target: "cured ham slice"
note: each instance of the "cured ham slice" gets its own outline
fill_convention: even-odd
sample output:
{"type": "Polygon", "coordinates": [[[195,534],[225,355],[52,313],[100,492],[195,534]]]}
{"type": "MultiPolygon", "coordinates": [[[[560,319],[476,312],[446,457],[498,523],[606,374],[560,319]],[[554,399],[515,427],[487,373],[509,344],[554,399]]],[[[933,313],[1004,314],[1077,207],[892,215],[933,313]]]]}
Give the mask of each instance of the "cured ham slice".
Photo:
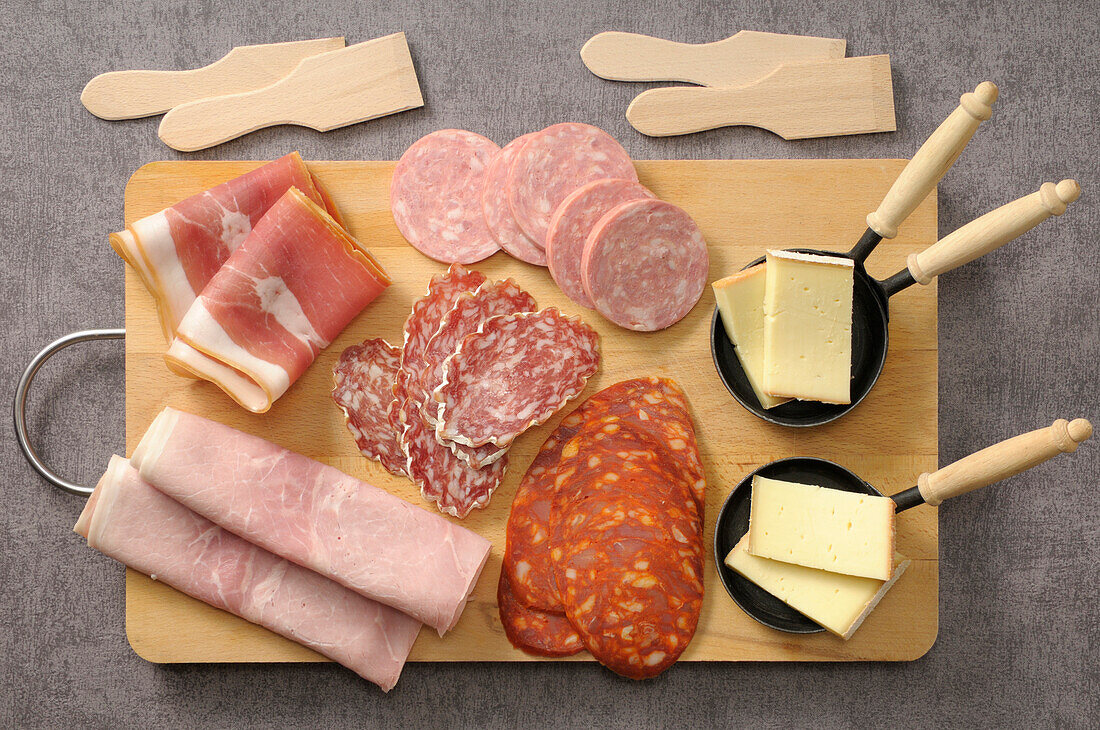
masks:
{"type": "Polygon", "coordinates": [[[390,607],[368,599],[320,575],[274,555],[217,526],[150,486],[126,460],[114,455],[74,528],[92,547],[125,564],[210,605],[236,615],[321,653],[388,691],[396,684],[421,623],[390,607]]]}
{"type": "Polygon", "coordinates": [[[334,204],[304,163],[297,151],[135,222],[124,230],[109,235],[111,246],[137,273],[156,301],[160,322],[167,340],[171,340],[180,321],[198,295],[222,265],[246,238],[262,217],[287,190],[293,186],[326,210],[342,226],[342,221],[334,204]]]}
{"type": "Polygon", "coordinates": [[[240,246],[211,279],[180,322],[166,358],[170,366],[215,383],[245,408],[256,413],[266,412],[346,325],[391,283],[389,277],[369,252],[301,191],[291,188],[274,204],[240,246]]]}
{"type": "Polygon", "coordinates": [[[167,408],[158,415],[136,448],[131,460],[146,481],[193,511],[254,544],[331,579],[367,597],[397,609],[435,628],[441,635],[457,623],[489,555],[490,543],[471,531],[330,467],[261,439],[198,416],[167,408]]]}

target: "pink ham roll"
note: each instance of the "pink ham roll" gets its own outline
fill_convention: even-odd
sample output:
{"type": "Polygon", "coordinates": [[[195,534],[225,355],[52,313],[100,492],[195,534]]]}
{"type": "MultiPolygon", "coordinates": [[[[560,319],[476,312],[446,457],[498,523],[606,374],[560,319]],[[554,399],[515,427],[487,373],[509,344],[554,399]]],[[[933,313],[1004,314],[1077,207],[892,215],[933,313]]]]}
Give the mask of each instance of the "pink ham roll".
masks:
{"type": "Polygon", "coordinates": [[[388,691],[395,685],[421,625],[416,619],[367,598],[313,572],[278,557],[218,527],[150,486],[126,460],[114,455],[73,530],[87,539],[90,546],[119,561],[216,608],[225,610],[321,653],[388,691]]]}
{"type": "Polygon", "coordinates": [[[200,417],[168,408],[157,416],[130,459],[146,481],[205,518],[263,548],[336,581],[369,598],[387,604],[435,628],[441,635],[457,623],[488,557],[491,543],[473,532],[323,464],[256,437],[200,417]]]}
{"type": "Polygon", "coordinates": [[[214,382],[246,409],[258,413],[266,412],[337,335],[370,302],[390,284],[390,278],[365,247],[349,235],[333,218],[296,188],[291,188],[266,214],[220,270],[212,278],[181,321],[166,357],[169,367],[214,382]]]}
{"type": "Polygon", "coordinates": [[[276,201],[291,187],[297,187],[314,202],[325,207],[333,218],[342,223],[334,204],[306,166],[298,152],[292,153],[137,221],[122,231],[110,234],[109,239],[113,248],[137,273],[156,301],[161,324],[167,340],[171,340],[180,321],[200,292],[276,201]]]}

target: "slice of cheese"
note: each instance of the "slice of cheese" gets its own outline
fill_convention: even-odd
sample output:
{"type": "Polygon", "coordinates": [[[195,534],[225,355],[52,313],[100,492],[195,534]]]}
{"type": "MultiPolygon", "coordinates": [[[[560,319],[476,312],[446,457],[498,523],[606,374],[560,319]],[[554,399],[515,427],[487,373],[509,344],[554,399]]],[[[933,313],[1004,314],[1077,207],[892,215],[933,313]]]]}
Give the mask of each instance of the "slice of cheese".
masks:
{"type": "Polygon", "coordinates": [[[850,492],[766,478],[756,475],[753,479],[751,499],[748,550],[753,555],[824,570],[882,580],[888,580],[893,572],[893,558],[895,550],[895,504],[891,498],[850,492]]]}
{"type": "Polygon", "coordinates": [[[790,400],[769,395],[763,390],[764,314],[763,305],[765,290],[765,264],[760,264],[712,283],[712,287],[725,331],[733,345],[744,372],[759,402],[766,410],[790,400]]]}
{"type": "Polygon", "coordinates": [[[763,388],[770,395],[841,404],[851,403],[853,261],[847,258],[805,254],[786,251],[768,251],[766,258],[766,285],[764,309],[763,388]]]}
{"type": "Polygon", "coordinates": [[[755,556],[748,551],[747,533],[726,557],[724,563],[730,568],[822,627],[846,640],[854,633],[909,565],[910,560],[895,552],[891,577],[886,581],[840,574],[755,556]]]}

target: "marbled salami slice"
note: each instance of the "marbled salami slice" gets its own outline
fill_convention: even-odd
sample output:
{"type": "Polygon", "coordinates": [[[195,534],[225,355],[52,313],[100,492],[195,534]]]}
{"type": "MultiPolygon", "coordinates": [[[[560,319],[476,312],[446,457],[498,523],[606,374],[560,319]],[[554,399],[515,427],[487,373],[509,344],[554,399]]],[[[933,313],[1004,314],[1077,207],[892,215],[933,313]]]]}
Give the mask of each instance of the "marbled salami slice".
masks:
{"type": "Polygon", "coordinates": [[[567,618],[562,614],[533,609],[521,604],[513,594],[509,579],[503,572],[499,579],[497,596],[500,618],[507,637],[513,646],[530,654],[553,657],[570,656],[583,650],[581,638],[567,618]]]}
{"type": "Polygon", "coordinates": [[[437,440],[434,432],[420,418],[415,405],[407,399],[402,407],[406,414],[402,443],[408,455],[407,468],[410,477],[420,488],[425,499],[436,503],[440,511],[459,518],[465,517],[472,509],[485,507],[503,478],[507,462],[506,456],[480,469],[475,469],[457,457],[437,440]]]}
{"type": "Polygon", "coordinates": [[[474,292],[459,295],[452,308],[445,313],[436,332],[424,350],[420,358],[422,372],[416,389],[410,389],[410,396],[424,403],[422,414],[430,425],[436,425],[436,408],[430,407],[435,403],[430,394],[444,381],[444,361],[454,354],[466,336],[475,333],[486,320],[494,316],[537,311],[537,304],[533,297],[522,289],[511,279],[484,283],[474,292]]]}
{"type": "Polygon", "coordinates": [[[546,260],[552,277],[565,294],[579,305],[592,308],[593,304],[584,290],[581,263],[586,239],[595,225],[606,213],[623,203],[639,199],[651,199],[655,196],[637,181],[625,179],[606,179],[591,182],[573,191],[558,206],[550,220],[546,241],[546,260]]]}
{"type": "Polygon", "coordinates": [[[500,150],[499,146],[483,136],[463,130],[443,129],[424,136],[408,148],[394,168],[390,190],[391,211],[397,227],[408,242],[426,256],[441,262],[469,264],[487,258],[500,248],[487,226],[481,210],[481,193],[487,169],[500,150]]]}
{"type": "Polygon", "coordinates": [[[334,367],[334,386],[332,397],[344,413],[347,427],[352,434],[361,453],[371,459],[379,461],[391,474],[406,476],[406,457],[400,445],[399,431],[390,423],[389,414],[391,405],[396,405],[393,393],[393,386],[399,369],[401,350],[380,339],[372,339],[345,349],[334,367]]]}
{"type": "Polygon", "coordinates": [[[486,225],[496,240],[507,253],[520,260],[539,266],[547,266],[546,253],[530,239],[518,225],[509,205],[506,186],[509,169],[518,151],[535,133],[519,136],[503,147],[499,155],[494,158],[487,171],[481,198],[482,211],[486,225]]]}
{"type": "Polygon", "coordinates": [[[527,429],[543,422],[581,392],[588,380],[597,370],[600,358],[598,334],[578,318],[568,318],[554,307],[537,312],[498,316],[484,322],[477,333],[467,336],[453,355],[444,364],[445,381],[432,393],[439,405],[437,432],[441,438],[477,446],[489,443],[504,447],[527,429]]]}
{"type": "Polygon", "coordinates": [[[630,158],[618,142],[598,127],[580,123],[563,123],[550,126],[537,133],[519,149],[509,170],[506,186],[510,208],[520,228],[537,246],[544,247],[551,216],[560,203],[574,190],[591,181],[609,178],[637,179],[637,174],[630,158]]]}
{"type": "Polygon", "coordinates": [[[619,326],[638,331],[654,331],[668,327],[686,316],[701,296],[707,280],[709,261],[706,243],[697,225],[681,208],[659,200],[637,200],[619,205],[602,217],[587,237],[581,263],[585,292],[601,314],[619,326]]]}
{"type": "Polygon", "coordinates": [[[470,271],[457,264],[452,264],[444,274],[434,276],[429,283],[427,293],[413,304],[405,323],[401,363],[394,395],[402,400],[414,384],[418,383],[424,368],[423,355],[446,313],[451,309],[461,294],[475,292],[487,279],[478,271],[470,271]]]}

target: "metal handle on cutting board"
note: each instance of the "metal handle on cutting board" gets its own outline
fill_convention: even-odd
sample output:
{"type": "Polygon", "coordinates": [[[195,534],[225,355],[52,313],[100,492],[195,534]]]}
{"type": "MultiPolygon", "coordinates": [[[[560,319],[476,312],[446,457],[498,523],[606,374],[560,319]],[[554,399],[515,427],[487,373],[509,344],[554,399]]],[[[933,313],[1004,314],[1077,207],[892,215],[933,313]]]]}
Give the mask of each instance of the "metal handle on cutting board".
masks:
{"type": "Polygon", "coordinates": [[[24,456],[34,469],[46,480],[63,491],[73,494],[87,496],[94,492],[94,487],[87,487],[70,482],[57,474],[43,462],[29,441],[26,414],[27,395],[34,378],[38,371],[50,357],[71,345],[89,341],[125,338],[125,328],[78,331],[57,339],[42,350],[31,360],[19,381],[16,389],[13,408],[14,423],[17,441],[24,456]]]}

